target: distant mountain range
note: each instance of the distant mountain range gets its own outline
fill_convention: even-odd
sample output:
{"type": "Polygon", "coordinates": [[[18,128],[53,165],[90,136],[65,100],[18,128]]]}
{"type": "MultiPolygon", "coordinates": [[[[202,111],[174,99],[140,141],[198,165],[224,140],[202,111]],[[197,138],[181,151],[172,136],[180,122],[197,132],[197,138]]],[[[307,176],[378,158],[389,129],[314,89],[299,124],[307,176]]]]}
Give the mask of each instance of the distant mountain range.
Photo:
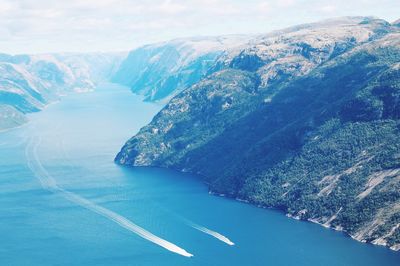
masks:
{"type": "Polygon", "coordinates": [[[134,93],[141,94],[149,101],[160,101],[167,104],[149,124],[127,142],[115,159],[117,163],[130,166],[157,166],[195,173],[202,176],[212,192],[243,200],[256,205],[281,209],[289,216],[346,232],[357,240],[386,246],[400,251],[400,21],[391,23],[372,17],[346,17],[297,26],[261,35],[240,35],[181,39],[140,47],[129,53],[60,54],[42,55],[13,55],[0,54],[0,130],[15,127],[27,122],[26,114],[38,111],[65,94],[88,92],[94,89],[98,82],[110,80],[130,87],[134,93]]]}
{"type": "Polygon", "coordinates": [[[294,27],[258,36],[232,36],[178,40],[139,48],[131,52],[114,76],[113,80],[131,87],[133,92],[145,95],[148,100],[170,100],[151,122],[127,142],[115,159],[117,163],[132,166],[150,166],[165,167],[200,174],[213,192],[223,194],[261,206],[281,209],[289,216],[314,222],[345,232],[358,240],[400,249],[400,23],[391,23],[373,17],[347,17],[294,27]]]}
{"type": "Polygon", "coordinates": [[[47,104],[57,99],[62,95],[72,91],[79,92],[86,92],[94,89],[95,83],[103,79],[107,79],[112,75],[119,65],[125,54],[121,53],[111,54],[99,54],[65,54],[43,55],[18,55],[14,56],[5,54],[0,54],[0,130],[17,126],[26,122],[27,120],[24,114],[39,111],[47,104]]]}
{"type": "Polygon", "coordinates": [[[144,46],[132,51],[122,63],[121,66],[113,77],[112,81],[132,88],[132,92],[146,96],[146,100],[155,101],[171,98],[174,95],[186,88],[198,82],[205,76],[210,73],[216,62],[224,53],[227,49],[232,48],[244,43],[248,40],[248,36],[222,36],[220,37],[202,37],[187,39],[180,39],[162,43],[144,46]]]}

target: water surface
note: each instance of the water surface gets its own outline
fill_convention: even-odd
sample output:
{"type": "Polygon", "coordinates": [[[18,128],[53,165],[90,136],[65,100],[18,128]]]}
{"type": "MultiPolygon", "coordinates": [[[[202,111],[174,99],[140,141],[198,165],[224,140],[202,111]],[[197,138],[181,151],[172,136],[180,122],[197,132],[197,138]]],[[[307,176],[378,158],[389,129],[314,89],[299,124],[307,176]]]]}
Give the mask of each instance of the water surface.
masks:
{"type": "Polygon", "coordinates": [[[0,265],[202,265],[400,265],[400,253],[391,251],[385,248],[359,243],[342,234],[314,224],[289,219],[277,211],[260,209],[243,203],[209,195],[206,187],[194,176],[161,169],[149,168],[126,168],[115,165],[112,160],[125,141],[149,121],[162,106],[142,102],[140,96],[134,96],[125,88],[104,84],[93,93],[69,95],[41,112],[30,116],[31,122],[26,126],[0,134],[0,265]],[[159,245],[161,239],[181,249],[194,256],[190,258],[159,245]],[[128,222],[146,231],[144,236],[134,230],[128,222]],[[145,238],[148,232],[157,238],[153,242],[145,238]]]}

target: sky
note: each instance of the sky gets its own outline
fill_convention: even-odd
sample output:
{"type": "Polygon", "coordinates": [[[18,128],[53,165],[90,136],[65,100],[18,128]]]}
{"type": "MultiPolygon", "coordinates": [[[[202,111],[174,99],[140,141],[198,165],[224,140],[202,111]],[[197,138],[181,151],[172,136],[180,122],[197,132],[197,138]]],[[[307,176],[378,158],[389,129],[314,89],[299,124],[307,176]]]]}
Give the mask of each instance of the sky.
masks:
{"type": "Polygon", "coordinates": [[[168,40],[182,37],[264,33],[289,26],[342,16],[375,16],[391,22],[400,18],[400,0],[254,0],[153,0],[149,1],[139,0],[6,0],[0,0],[0,53],[18,54],[23,53],[73,52],[108,51],[127,51],[144,44],[168,40]]]}

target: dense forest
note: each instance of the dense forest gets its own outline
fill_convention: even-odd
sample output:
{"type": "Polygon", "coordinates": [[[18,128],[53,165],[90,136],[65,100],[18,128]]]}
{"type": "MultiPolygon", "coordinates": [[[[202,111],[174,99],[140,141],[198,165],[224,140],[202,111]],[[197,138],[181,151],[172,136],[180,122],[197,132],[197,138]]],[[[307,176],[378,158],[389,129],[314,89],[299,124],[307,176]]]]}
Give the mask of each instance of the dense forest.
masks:
{"type": "Polygon", "coordinates": [[[330,24],[328,34],[326,24],[309,26],[312,30],[300,27],[289,32],[268,36],[217,61],[213,70],[199,82],[177,94],[155,118],[125,145],[116,158],[117,163],[129,165],[148,165],[164,167],[201,174],[213,192],[226,194],[261,206],[279,208],[290,216],[319,223],[348,233],[357,240],[389,246],[393,249],[400,249],[400,36],[398,28],[379,20],[358,20],[351,23],[330,24]],[[360,40],[359,33],[364,30],[369,32],[368,38],[360,40]]]}

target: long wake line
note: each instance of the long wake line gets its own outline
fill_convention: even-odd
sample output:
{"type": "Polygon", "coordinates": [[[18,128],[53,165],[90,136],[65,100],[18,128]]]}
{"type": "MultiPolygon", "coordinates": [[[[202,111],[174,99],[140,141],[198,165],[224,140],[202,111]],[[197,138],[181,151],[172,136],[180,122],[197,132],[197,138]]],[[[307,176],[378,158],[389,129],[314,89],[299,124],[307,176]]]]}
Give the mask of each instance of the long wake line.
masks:
{"type": "Polygon", "coordinates": [[[58,186],[55,180],[47,171],[43,166],[40,161],[37,154],[37,149],[41,142],[41,138],[34,146],[32,138],[28,144],[25,151],[26,157],[28,162],[28,166],[34,174],[39,180],[43,189],[60,194],[66,199],[100,215],[116,223],[120,226],[155,244],[160,246],[170,251],[186,257],[192,257],[193,255],[182,248],[174,244],[155,235],[122,216],[108,209],[98,205],[76,194],[63,189],[58,186]]]}
{"type": "Polygon", "coordinates": [[[220,233],[205,227],[194,222],[181,215],[171,211],[158,204],[158,206],[164,210],[165,211],[176,217],[187,225],[201,232],[209,235],[223,242],[228,245],[233,246],[236,244],[227,237],[225,236],[220,233]]]}
{"type": "Polygon", "coordinates": [[[192,222],[188,222],[188,226],[189,225],[195,229],[200,231],[206,234],[210,235],[219,240],[231,246],[236,245],[230,239],[223,235],[215,231],[209,229],[200,225],[196,224],[192,222]]]}

